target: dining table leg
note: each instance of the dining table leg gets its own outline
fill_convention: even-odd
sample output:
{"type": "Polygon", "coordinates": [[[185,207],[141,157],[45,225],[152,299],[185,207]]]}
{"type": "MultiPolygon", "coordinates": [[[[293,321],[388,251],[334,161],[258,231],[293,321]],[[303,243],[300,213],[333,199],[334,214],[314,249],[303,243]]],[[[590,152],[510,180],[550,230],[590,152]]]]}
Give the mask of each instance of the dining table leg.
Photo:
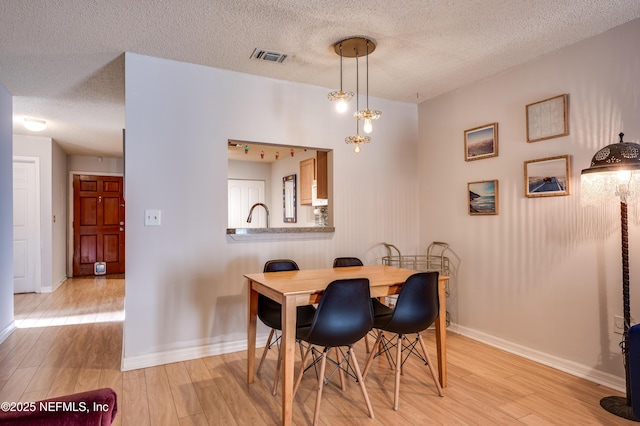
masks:
{"type": "Polygon", "coordinates": [[[294,297],[285,297],[282,304],[282,343],[281,347],[282,355],[282,372],[283,376],[282,385],[282,425],[292,425],[292,419],[294,375],[295,352],[296,346],[295,340],[296,330],[296,305],[294,297]]]}
{"type": "Polygon", "coordinates": [[[438,364],[438,376],[440,384],[442,388],[446,388],[446,317],[446,280],[439,280],[439,314],[435,321],[436,340],[438,364]]]}
{"type": "Polygon", "coordinates": [[[247,353],[247,382],[250,384],[254,382],[255,370],[256,339],[257,327],[258,294],[258,292],[253,289],[253,281],[249,280],[248,299],[248,310],[247,353]]]}

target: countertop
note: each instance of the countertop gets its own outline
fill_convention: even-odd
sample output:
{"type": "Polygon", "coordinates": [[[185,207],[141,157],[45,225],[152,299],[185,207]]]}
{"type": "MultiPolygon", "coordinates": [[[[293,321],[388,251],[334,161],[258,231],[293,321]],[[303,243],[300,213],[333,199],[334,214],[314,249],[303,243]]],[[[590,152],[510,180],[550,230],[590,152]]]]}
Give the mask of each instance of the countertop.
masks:
{"type": "Polygon", "coordinates": [[[335,227],[313,226],[315,227],[286,227],[264,228],[227,228],[227,236],[234,240],[269,239],[284,239],[307,238],[323,238],[330,237],[335,231],[335,227]]]}

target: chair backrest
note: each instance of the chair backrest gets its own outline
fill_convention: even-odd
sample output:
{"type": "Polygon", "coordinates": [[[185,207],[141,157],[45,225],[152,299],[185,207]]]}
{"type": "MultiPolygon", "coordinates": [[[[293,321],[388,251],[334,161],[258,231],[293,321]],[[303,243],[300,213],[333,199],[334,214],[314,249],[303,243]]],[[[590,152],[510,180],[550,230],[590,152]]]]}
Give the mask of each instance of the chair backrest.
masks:
{"type": "Polygon", "coordinates": [[[369,279],[365,278],[354,278],[352,279],[343,279],[334,281],[327,286],[320,300],[314,319],[306,336],[298,336],[304,340],[316,345],[333,347],[350,345],[362,339],[371,329],[373,325],[373,312],[370,297],[369,279]]]}
{"type": "Polygon", "coordinates": [[[339,257],[334,259],[333,266],[334,268],[339,267],[359,266],[363,266],[363,263],[359,258],[355,257],[339,257]]]}
{"type": "MultiPolygon", "coordinates": [[[[264,295],[260,294],[258,296],[258,317],[266,324],[270,327],[280,330],[281,328],[281,304],[264,295]]],[[[263,272],[275,272],[284,271],[299,270],[299,268],[295,261],[287,259],[268,260],[264,265],[263,272]]]]}
{"type": "Polygon", "coordinates": [[[299,270],[299,268],[295,261],[288,259],[277,259],[275,260],[270,260],[265,263],[264,267],[263,272],[275,272],[284,271],[299,270]]]}
{"type": "Polygon", "coordinates": [[[396,333],[408,334],[423,331],[433,324],[439,312],[438,283],[439,273],[436,271],[412,274],[406,281],[402,287],[397,299],[395,308],[389,323],[383,329],[396,333]]]}

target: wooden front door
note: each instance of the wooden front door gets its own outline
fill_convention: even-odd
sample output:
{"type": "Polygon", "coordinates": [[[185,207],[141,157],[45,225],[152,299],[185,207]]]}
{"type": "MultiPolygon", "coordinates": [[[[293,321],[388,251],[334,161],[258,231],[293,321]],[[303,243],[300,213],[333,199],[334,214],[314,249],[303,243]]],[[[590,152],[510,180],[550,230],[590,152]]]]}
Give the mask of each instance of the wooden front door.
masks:
{"type": "Polygon", "coordinates": [[[106,273],[111,274],[125,272],[125,207],[123,193],[123,177],[114,176],[74,175],[73,180],[74,202],[74,248],[73,271],[74,276],[93,275],[95,262],[106,262],[106,273]]]}

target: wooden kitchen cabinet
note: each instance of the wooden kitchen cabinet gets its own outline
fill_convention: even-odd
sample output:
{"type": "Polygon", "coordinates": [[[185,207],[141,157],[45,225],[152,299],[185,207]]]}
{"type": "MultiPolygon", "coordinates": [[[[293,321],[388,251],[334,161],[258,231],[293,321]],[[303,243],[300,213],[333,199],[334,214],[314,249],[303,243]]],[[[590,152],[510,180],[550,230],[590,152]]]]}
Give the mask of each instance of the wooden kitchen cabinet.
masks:
{"type": "Polygon", "coordinates": [[[316,180],[317,188],[317,198],[328,198],[328,182],[327,175],[328,171],[327,160],[327,152],[323,151],[318,151],[315,158],[310,158],[300,162],[300,205],[312,205],[312,191],[313,181],[316,180]]]}

